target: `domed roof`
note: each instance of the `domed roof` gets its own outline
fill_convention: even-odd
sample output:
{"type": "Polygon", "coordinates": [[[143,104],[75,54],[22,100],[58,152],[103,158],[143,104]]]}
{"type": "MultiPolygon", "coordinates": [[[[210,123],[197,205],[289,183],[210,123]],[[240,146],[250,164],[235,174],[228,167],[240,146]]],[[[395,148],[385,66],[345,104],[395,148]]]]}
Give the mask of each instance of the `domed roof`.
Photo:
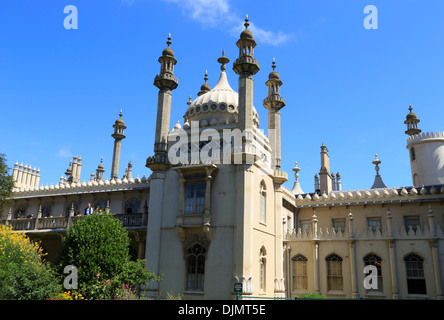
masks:
{"type": "MultiPolygon", "coordinates": [[[[220,113],[225,114],[226,123],[231,122],[237,122],[238,106],[238,102],[239,96],[237,92],[232,89],[228,81],[225,70],[222,70],[219,80],[215,87],[209,91],[199,96],[193,101],[189,103],[189,106],[184,116],[185,122],[189,122],[193,120],[202,120],[200,114],[213,113],[220,113]]],[[[258,114],[253,106],[253,116],[258,123],[258,114]]],[[[207,122],[211,124],[212,119],[211,115],[207,121],[207,122]]],[[[221,125],[220,119],[216,122],[221,125]]]]}
{"type": "Polygon", "coordinates": [[[119,116],[119,117],[115,122],[115,124],[120,126],[124,126],[125,122],[124,121],[121,117],[122,117],[122,111],[120,111],[119,116]]]}
{"type": "Polygon", "coordinates": [[[207,92],[199,96],[193,101],[191,103],[185,115],[185,119],[192,118],[192,116],[201,112],[206,112],[210,111],[214,112],[218,111],[223,112],[237,112],[238,100],[238,93],[233,90],[229,84],[227,78],[225,71],[222,71],[218,82],[214,88],[207,92]]]}

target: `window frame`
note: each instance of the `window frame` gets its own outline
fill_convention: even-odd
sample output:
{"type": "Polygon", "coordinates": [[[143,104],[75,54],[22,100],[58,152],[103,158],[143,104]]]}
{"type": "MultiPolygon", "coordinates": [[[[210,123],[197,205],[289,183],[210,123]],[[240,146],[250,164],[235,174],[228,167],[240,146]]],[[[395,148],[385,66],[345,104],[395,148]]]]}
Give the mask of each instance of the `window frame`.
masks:
{"type": "Polygon", "coordinates": [[[308,260],[304,255],[300,254],[296,254],[296,255],[292,257],[291,262],[292,260],[292,276],[293,280],[292,284],[293,288],[293,291],[304,291],[308,290],[308,271],[307,264],[308,260]],[[298,272],[298,271],[302,271],[303,272],[298,272]],[[298,268],[295,266],[299,266],[298,268]],[[299,286],[301,285],[302,287],[299,286]]]}
{"type": "Polygon", "coordinates": [[[326,266],[327,286],[327,292],[332,291],[343,292],[344,288],[343,265],[342,267],[343,260],[340,256],[334,253],[331,253],[325,257],[326,266]],[[330,271],[336,271],[333,273],[330,271]]]}
{"type": "Polygon", "coordinates": [[[206,185],[206,181],[190,181],[185,183],[184,207],[184,214],[201,214],[205,213],[205,207],[206,185]],[[188,194],[189,190],[187,189],[192,185],[192,190],[193,196],[189,198],[188,194]],[[202,194],[201,196],[198,196],[198,192],[202,194]],[[198,187],[202,187],[199,190],[198,187]]]}

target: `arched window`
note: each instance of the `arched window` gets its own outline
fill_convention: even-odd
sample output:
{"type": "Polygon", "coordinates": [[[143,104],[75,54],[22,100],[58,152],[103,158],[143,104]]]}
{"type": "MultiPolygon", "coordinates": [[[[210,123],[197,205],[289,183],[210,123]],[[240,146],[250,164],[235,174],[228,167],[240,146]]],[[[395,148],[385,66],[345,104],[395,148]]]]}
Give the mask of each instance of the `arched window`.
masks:
{"type": "Polygon", "coordinates": [[[133,214],[138,213],[139,208],[139,204],[135,199],[131,199],[125,203],[125,213],[128,214],[133,214]]]}
{"type": "Polygon", "coordinates": [[[20,206],[16,208],[15,213],[15,219],[18,219],[25,218],[26,214],[26,207],[24,205],[20,205],[20,206]]]}
{"type": "Polygon", "coordinates": [[[409,294],[425,294],[427,293],[426,289],[426,285],[424,272],[423,265],[424,261],[423,258],[413,253],[411,253],[404,257],[405,265],[406,265],[407,285],[409,294]]]}
{"type": "Polygon", "coordinates": [[[327,266],[327,290],[331,290],[342,291],[343,289],[342,263],[343,259],[339,256],[335,254],[330,254],[325,258],[327,266]]]}
{"type": "Polygon", "coordinates": [[[375,254],[371,253],[369,254],[368,254],[363,258],[364,266],[372,265],[376,267],[377,271],[377,288],[373,289],[369,289],[365,291],[367,292],[381,292],[383,291],[383,287],[382,268],[381,270],[382,263],[382,259],[378,256],[375,254]]]}
{"type": "Polygon", "coordinates": [[[188,247],[186,257],[187,277],[186,290],[193,291],[203,291],[204,289],[205,262],[206,256],[206,252],[205,248],[198,243],[194,243],[188,247]]]}
{"type": "Polygon", "coordinates": [[[293,290],[306,290],[308,287],[307,265],[307,258],[301,254],[297,254],[292,258],[293,264],[293,290]]]}
{"type": "Polygon", "coordinates": [[[266,290],[266,251],[264,247],[263,246],[260,250],[260,291],[263,292],[266,290]]]}
{"type": "Polygon", "coordinates": [[[265,223],[266,221],[266,189],[265,182],[263,181],[261,181],[260,186],[260,218],[260,222],[265,223]]]}
{"type": "Polygon", "coordinates": [[[45,218],[51,216],[51,206],[47,204],[46,204],[42,206],[42,214],[41,216],[45,218]]]}

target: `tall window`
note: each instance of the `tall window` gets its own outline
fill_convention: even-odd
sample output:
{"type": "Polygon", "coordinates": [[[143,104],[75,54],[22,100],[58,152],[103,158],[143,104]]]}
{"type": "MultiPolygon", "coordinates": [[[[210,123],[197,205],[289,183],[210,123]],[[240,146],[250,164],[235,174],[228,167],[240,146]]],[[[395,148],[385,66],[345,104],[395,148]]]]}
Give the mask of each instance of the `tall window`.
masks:
{"type": "Polygon", "coordinates": [[[192,291],[204,291],[205,260],[206,256],[206,251],[204,247],[197,243],[190,245],[187,251],[186,257],[187,277],[186,289],[192,291]]]}
{"type": "Polygon", "coordinates": [[[327,289],[329,290],[333,290],[342,291],[343,289],[342,261],[343,261],[341,257],[335,254],[331,254],[326,257],[327,271],[327,289]]]}
{"type": "Polygon", "coordinates": [[[266,252],[264,247],[262,247],[260,251],[260,291],[263,292],[266,290],[266,252]]]}
{"type": "Polygon", "coordinates": [[[378,256],[372,253],[370,253],[363,258],[364,264],[364,266],[371,265],[375,266],[377,270],[377,288],[375,289],[369,289],[365,291],[367,292],[382,292],[383,290],[383,282],[381,266],[382,266],[382,259],[378,256]]]}
{"type": "Polygon", "coordinates": [[[265,183],[262,181],[260,184],[260,222],[261,222],[265,223],[266,219],[266,190],[265,183]]]}
{"type": "Polygon", "coordinates": [[[306,290],[308,287],[307,265],[307,258],[300,254],[298,254],[292,258],[293,264],[293,290],[306,290]]]}
{"type": "Polygon", "coordinates": [[[190,183],[186,184],[185,193],[185,213],[203,213],[205,208],[205,191],[206,185],[202,182],[200,183],[190,183]]]}
{"type": "Polygon", "coordinates": [[[426,294],[426,285],[423,266],[423,262],[424,262],[423,258],[417,255],[412,253],[412,254],[407,255],[404,259],[406,266],[407,280],[408,294],[426,294]]]}

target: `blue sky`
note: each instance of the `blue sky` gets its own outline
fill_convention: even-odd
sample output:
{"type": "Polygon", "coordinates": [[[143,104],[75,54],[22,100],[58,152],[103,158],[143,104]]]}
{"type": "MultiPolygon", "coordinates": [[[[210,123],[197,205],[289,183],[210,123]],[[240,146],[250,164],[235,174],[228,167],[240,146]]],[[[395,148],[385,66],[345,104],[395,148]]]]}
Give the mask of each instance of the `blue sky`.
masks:
{"type": "Polygon", "coordinates": [[[153,153],[157,95],[152,79],[159,73],[158,58],[165,47],[168,33],[172,34],[172,47],[178,61],[174,71],[180,85],[173,92],[171,126],[183,119],[189,95],[196,98],[207,69],[211,87],[216,84],[220,70],[217,61],[223,49],[230,60],[227,72],[231,87],[237,91],[237,76],[231,69],[238,52],[236,45],[245,15],[249,15],[251,29],[258,44],[254,52],[261,69],[254,79],[254,104],[260,116],[260,128],[267,129],[267,112],[261,103],[267,94],[266,82],[274,57],[283,85],[280,92],[287,102],[282,112],[282,167],[290,175],[286,186],[291,190],[294,180],[292,169],[296,160],[301,169],[299,179],[304,191],[312,193],[314,186],[313,176],[320,170],[320,147],[323,141],[329,149],[331,170],[341,174],[343,190],[365,189],[371,187],[375,172],[373,162],[375,152],[382,162],[380,172],[387,187],[411,186],[411,178],[404,123],[410,102],[421,120],[420,127],[424,132],[443,130],[444,40],[442,17],[444,1],[399,0],[383,1],[357,0],[317,1],[309,0],[274,1],[242,0],[70,0],[11,1],[1,0],[0,5],[0,107],[2,122],[0,133],[0,152],[5,153],[10,167],[17,161],[40,167],[42,185],[57,183],[75,154],[83,156],[82,179],[87,181],[104,156],[105,177],[110,176],[113,147],[112,126],[121,108],[128,128],[122,146],[120,173],[123,174],[126,164],[132,160],[134,176],[149,176],[150,170],[145,167],[146,158],[153,153]],[[62,22],[67,15],[63,11],[66,5],[75,5],[78,10],[78,30],[66,30],[62,22]],[[378,10],[378,29],[366,30],[362,24],[367,15],[363,11],[366,5],[374,5],[378,10]]]}

